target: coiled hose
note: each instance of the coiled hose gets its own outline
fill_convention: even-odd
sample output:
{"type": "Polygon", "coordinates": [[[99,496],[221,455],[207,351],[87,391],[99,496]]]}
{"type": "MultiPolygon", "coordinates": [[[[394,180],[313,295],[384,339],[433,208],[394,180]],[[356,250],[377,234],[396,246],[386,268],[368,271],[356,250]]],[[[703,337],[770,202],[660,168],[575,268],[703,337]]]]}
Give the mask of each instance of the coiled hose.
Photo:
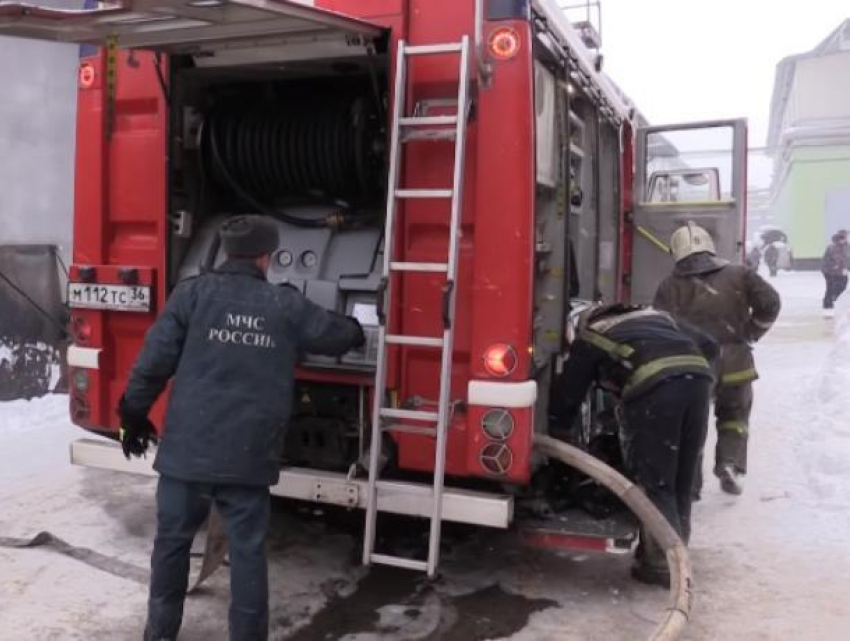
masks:
{"type": "Polygon", "coordinates": [[[380,126],[372,101],[362,97],[350,98],[322,94],[308,101],[270,102],[248,106],[232,104],[217,108],[208,117],[202,140],[204,155],[210,159],[213,180],[236,195],[242,203],[260,212],[302,227],[323,227],[329,224],[328,219],[307,219],[294,216],[271,205],[282,200],[313,199],[350,203],[368,202],[374,198],[382,183],[380,173],[383,167],[380,126]]]}
{"type": "Polygon", "coordinates": [[[545,455],[580,471],[606,487],[628,506],[640,520],[644,528],[666,552],[671,577],[670,598],[664,618],[650,637],[650,641],[673,641],[680,638],[688,621],[692,605],[692,576],[686,546],[664,517],[639,488],[615,470],[590,454],[554,438],[536,434],[534,443],[536,448],[545,455]]]}

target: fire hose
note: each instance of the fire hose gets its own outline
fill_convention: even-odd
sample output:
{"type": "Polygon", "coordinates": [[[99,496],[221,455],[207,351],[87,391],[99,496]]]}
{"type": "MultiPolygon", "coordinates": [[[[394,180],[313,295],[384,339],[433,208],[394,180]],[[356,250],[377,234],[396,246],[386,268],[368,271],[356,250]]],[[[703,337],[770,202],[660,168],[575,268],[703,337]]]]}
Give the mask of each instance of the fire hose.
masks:
{"type": "MultiPolygon", "coordinates": [[[[535,439],[536,449],[548,457],[555,459],[584,473],[610,490],[639,518],[645,531],[665,550],[671,577],[670,596],[664,618],[649,637],[650,641],[674,641],[680,638],[688,621],[692,604],[692,576],[686,546],[664,517],[637,486],[600,460],[576,447],[547,436],[537,435],[535,439]]],[[[0,546],[17,548],[48,547],[106,572],[142,583],[146,582],[146,571],[89,549],[75,547],[45,531],[32,539],[0,538],[0,546]]],[[[225,562],[227,543],[221,516],[214,508],[210,513],[202,565],[199,575],[193,582],[192,592],[225,562]]]]}
{"type": "Polygon", "coordinates": [[[618,472],[598,459],[578,448],[545,435],[536,435],[535,446],[542,453],[580,471],[606,487],[620,499],[638,517],[647,533],[665,550],[671,577],[670,597],[664,618],[652,633],[649,641],[673,641],[680,638],[689,618],[692,602],[692,580],[690,564],[685,544],[663,516],[641,490],[618,472]]]}

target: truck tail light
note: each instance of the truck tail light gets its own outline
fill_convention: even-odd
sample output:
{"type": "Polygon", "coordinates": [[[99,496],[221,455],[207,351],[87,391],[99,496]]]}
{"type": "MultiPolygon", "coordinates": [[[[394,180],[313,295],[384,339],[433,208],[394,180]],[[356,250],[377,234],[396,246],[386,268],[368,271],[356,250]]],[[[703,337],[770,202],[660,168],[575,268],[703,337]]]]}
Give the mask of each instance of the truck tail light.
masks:
{"type": "Polygon", "coordinates": [[[489,39],[489,47],[491,55],[496,59],[503,61],[508,60],[516,56],[519,51],[521,41],[518,32],[510,27],[500,27],[491,33],[489,39]]]}
{"type": "Polygon", "coordinates": [[[512,373],[516,367],[518,361],[516,352],[512,346],[500,343],[489,346],[484,354],[484,367],[489,374],[496,377],[506,377],[512,373]]]}
{"type": "Polygon", "coordinates": [[[513,464],[513,452],[505,443],[490,443],[483,448],[480,453],[479,459],[482,466],[489,474],[503,476],[507,474],[513,464]]]}

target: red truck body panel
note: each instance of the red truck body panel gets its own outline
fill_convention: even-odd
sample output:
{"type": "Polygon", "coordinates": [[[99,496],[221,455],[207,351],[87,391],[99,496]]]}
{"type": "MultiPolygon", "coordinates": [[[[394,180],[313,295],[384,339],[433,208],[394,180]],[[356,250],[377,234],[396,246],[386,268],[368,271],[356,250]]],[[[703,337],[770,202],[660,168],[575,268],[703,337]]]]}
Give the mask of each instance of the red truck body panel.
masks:
{"type": "MultiPolygon", "coordinates": [[[[75,392],[71,410],[76,423],[101,432],[117,431],[116,406],[145,333],[167,297],[169,201],[168,168],[168,107],[155,71],[156,57],[148,52],[119,53],[114,101],[109,101],[109,81],[104,76],[106,51],[83,62],[94,67],[94,84],[79,91],[74,249],[74,276],[81,266],[95,266],[97,283],[119,282],[118,267],[139,267],[142,280],[154,285],[155,305],[151,314],[74,310],[74,324],[89,327],[87,337],[77,333],[77,344],[100,349],[100,368],[90,372],[91,384],[85,399],[75,392]]],[[[535,245],[535,130],[533,33],[527,20],[507,20],[485,25],[485,33],[497,27],[511,26],[520,37],[520,52],[512,59],[496,62],[491,87],[475,89],[475,111],[468,130],[451,398],[466,399],[469,380],[527,381],[531,374],[535,245]],[[515,349],[518,363],[508,376],[495,380],[485,369],[483,356],[489,345],[507,343],[515,349]]],[[[455,42],[474,31],[473,3],[440,0],[318,0],[316,6],[378,23],[392,30],[388,51],[395,52],[399,37],[413,44],[455,42]]],[[[401,203],[398,260],[440,262],[447,256],[448,202],[421,201],[401,203]]],[[[441,292],[444,280],[432,274],[404,274],[394,292],[395,317],[405,335],[438,335],[442,329],[441,292]]],[[[438,399],[439,352],[397,347],[391,354],[389,380],[400,398],[438,399]]],[[[451,476],[486,475],[477,457],[486,440],[481,427],[483,408],[473,407],[456,412],[449,434],[446,469],[451,476]]],[[[402,184],[409,188],[449,188],[454,145],[450,143],[413,143],[405,152],[402,184]]],[[[424,99],[454,95],[457,84],[457,57],[417,59],[410,70],[408,105],[424,99]]],[[[502,479],[522,483],[529,479],[534,410],[528,407],[511,411],[517,426],[507,443],[513,452],[513,466],[502,479]]],[[[430,472],[434,463],[434,440],[425,436],[397,434],[400,468],[430,472]]],[[[623,217],[631,206],[631,133],[625,124],[621,193],[623,217]]],[[[363,383],[363,375],[304,370],[298,375],[305,380],[363,383]]],[[[629,240],[620,246],[620,270],[630,265],[629,240]]],[[[620,296],[627,296],[625,281],[620,278],[620,296]]],[[[158,423],[163,407],[161,401],[153,418],[158,423]]]]}

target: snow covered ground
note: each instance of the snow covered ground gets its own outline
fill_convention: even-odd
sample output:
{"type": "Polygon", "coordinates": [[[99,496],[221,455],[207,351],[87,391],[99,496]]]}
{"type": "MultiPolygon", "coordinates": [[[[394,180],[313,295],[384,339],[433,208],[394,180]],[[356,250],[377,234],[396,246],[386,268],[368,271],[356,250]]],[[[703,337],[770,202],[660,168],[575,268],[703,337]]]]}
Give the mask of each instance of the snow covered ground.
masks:
{"type": "MultiPolygon", "coordinates": [[[[850,332],[838,338],[819,310],[821,275],[784,273],[775,282],[783,294],[784,310],[774,331],[758,348],[759,381],[752,430],[750,475],[742,498],[723,495],[709,476],[702,502],[696,505],[692,558],[696,581],[694,614],[687,639],[846,640],[850,618],[850,332]]],[[[369,641],[383,639],[468,641],[481,639],[548,640],[626,640],[646,638],[667,599],[664,591],[635,584],[628,577],[629,558],[620,556],[562,555],[525,550],[509,535],[486,531],[455,534],[440,583],[428,585],[412,574],[378,568],[368,573],[358,566],[358,546],[350,528],[277,509],[271,549],[272,639],[369,641]]],[[[37,401],[0,403],[0,537],[29,537],[46,529],[74,545],[84,546],[125,564],[119,577],[46,549],[0,550],[0,641],[56,639],[119,640],[139,639],[144,617],[146,569],[154,525],[153,480],[71,467],[67,462],[67,443],[82,434],[68,423],[64,397],[54,396],[37,401]]],[[[202,593],[189,599],[182,640],[215,641],[226,638],[227,572],[221,572],[202,593]]]]}

